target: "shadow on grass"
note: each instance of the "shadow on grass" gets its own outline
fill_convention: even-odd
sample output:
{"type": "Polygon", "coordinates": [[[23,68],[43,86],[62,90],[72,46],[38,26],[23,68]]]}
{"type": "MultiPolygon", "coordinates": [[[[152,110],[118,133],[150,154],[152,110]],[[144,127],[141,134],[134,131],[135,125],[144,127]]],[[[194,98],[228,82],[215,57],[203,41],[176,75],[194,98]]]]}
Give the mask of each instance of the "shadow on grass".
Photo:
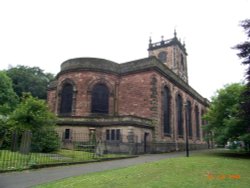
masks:
{"type": "Polygon", "coordinates": [[[250,159],[250,154],[249,152],[239,151],[233,150],[221,149],[217,149],[219,150],[214,150],[210,152],[206,153],[206,155],[221,157],[237,158],[240,159],[250,159]]]}

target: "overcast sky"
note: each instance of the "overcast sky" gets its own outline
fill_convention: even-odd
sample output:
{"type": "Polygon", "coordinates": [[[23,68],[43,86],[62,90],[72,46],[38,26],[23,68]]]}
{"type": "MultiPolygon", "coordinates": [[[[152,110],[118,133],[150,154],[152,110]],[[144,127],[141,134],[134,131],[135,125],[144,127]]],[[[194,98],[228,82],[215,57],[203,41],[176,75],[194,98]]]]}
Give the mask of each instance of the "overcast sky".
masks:
{"type": "Polygon", "coordinates": [[[241,60],[236,55],[237,51],[231,48],[237,44],[246,40],[246,36],[243,30],[239,25],[239,21],[250,18],[250,0],[0,0],[0,70],[17,65],[38,66],[46,72],[57,74],[59,72],[61,63],[69,59],[79,57],[98,57],[121,63],[147,57],[149,35],[155,43],[160,41],[163,34],[164,39],[172,38],[175,27],[180,41],[185,41],[188,54],[189,83],[195,90],[208,99],[213,96],[215,91],[228,83],[243,81],[245,67],[240,64],[241,60]]]}

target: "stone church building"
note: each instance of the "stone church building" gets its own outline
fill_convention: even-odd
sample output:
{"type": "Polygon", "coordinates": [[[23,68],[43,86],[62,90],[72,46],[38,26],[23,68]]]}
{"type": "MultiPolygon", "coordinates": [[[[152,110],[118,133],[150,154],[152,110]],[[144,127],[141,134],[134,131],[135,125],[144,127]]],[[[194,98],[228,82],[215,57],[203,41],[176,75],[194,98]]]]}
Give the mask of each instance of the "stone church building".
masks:
{"type": "Polygon", "coordinates": [[[105,149],[114,152],[130,152],[137,153],[173,151],[185,149],[185,139],[188,134],[190,149],[199,149],[207,147],[202,129],[203,120],[201,118],[209,104],[208,100],[204,98],[191,87],[188,83],[188,78],[187,55],[185,45],[178,40],[175,32],[173,38],[154,43],[150,38],[148,50],[149,57],[120,64],[108,60],[96,58],[77,58],[68,60],[62,63],[60,72],[56,75],[56,80],[51,83],[48,89],[48,104],[50,108],[58,117],[57,125],[58,123],[57,132],[64,132],[61,136],[65,143],[80,143],[89,140],[94,135],[96,140],[98,140],[105,144],[105,149]],[[88,135],[84,137],[76,136],[80,133],[88,135]]]}

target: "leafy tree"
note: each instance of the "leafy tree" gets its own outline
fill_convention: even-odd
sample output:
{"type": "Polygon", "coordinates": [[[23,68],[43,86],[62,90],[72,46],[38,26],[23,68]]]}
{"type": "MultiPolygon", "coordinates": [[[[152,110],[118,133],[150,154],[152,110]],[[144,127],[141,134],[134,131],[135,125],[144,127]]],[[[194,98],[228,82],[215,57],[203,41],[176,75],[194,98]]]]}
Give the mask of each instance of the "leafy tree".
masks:
{"type": "Polygon", "coordinates": [[[32,97],[30,94],[24,93],[22,100],[15,110],[11,115],[9,119],[9,123],[13,128],[13,129],[22,131],[26,130],[30,130],[32,133],[32,148],[34,151],[45,152],[56,150],[59,146],[59,139],[54,129],[55,125],[55,118],[54,114],[50,112],[44,100],[42,100],[32,97]]]}
{"type": "Polygon", "coordinates": [[[7,76],[5,72],[1,71],[0,72],[0,113],[1,115],[5,115],[11,112],[15,107],[18,102],[18,98],[14,91],[12,86],[12,82],[10,78],[7,76]]]}
{"type": "Polygon", "coordinates": [[[233,84],[227,85],[225,87],[217,91],[217,94],[213,97],[209,108],[205,118],[208,122],[207,126],[204,128],[209,132],[213,132],[214,139],[216,143],[224,145],[227,141],[232,140],[232,141],[241,139],[239,137],[245,134],[245,128],[242,119],[239,117],[240,105],[241,94],[245,87],[244,85],[237,83],[233,84]]]}
{"type": "Polygon", "coordinates": [[[54,79],[53,75],[49,73],[44,73],[40,68],[36,67],[31,67],[23,66],[19,65],[19,66],[11,68],[7,71],[7,75],[12,79],[14,91],[16,92],[19,97],[21,97],[23,92],[29,92],[33,95],[31,96],[37,97],[40,99],[46,99],[47,93],[47,87],[50,82],[54,79]]]}
{"type": "Polygon", "coordinates": [[[14,109],[18,102],[18,98],[14,91],[12,87],[12,83],[11,79],[7,76],[5,72],[1,71],[0,72],[0,147],[2,146],[3,142],[4,139],[8,129],[7,125],[8,115],[14,109]]]}
{"type": "Polygon", "coordinates": [[[243,64],[247,66],[246,71],[246,77],[247,83],[245,89],[242,93],[240,104],[241,108],[240,113],[240,117],[243,119],[245,127],[245,134],[240,138],[250,145],[250,40],[249,42],[250,36],[250,19],[247,19],[243,21],[242,20],[241,25],[244,29],[247,35],[247,40],[244,42],[235,46],[236,49],[240,51],[237,55],[242,59],[242,64],[243,64]]]}

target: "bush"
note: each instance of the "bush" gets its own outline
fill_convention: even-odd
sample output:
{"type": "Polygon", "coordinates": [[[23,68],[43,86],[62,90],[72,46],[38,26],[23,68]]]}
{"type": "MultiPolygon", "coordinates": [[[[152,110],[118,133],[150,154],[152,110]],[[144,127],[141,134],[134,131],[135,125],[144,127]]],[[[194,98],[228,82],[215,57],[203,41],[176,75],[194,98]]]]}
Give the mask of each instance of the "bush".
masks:
{"type": "Polygon", "coordinates": [[[32,136],[31,149],[34,152],[43,152],[45,153],[55,151],[59,149],[60,145],[60,140],[58,135],[54,129],[52,128],[42,129],[38,131],[33,132],[32,136]]]}

